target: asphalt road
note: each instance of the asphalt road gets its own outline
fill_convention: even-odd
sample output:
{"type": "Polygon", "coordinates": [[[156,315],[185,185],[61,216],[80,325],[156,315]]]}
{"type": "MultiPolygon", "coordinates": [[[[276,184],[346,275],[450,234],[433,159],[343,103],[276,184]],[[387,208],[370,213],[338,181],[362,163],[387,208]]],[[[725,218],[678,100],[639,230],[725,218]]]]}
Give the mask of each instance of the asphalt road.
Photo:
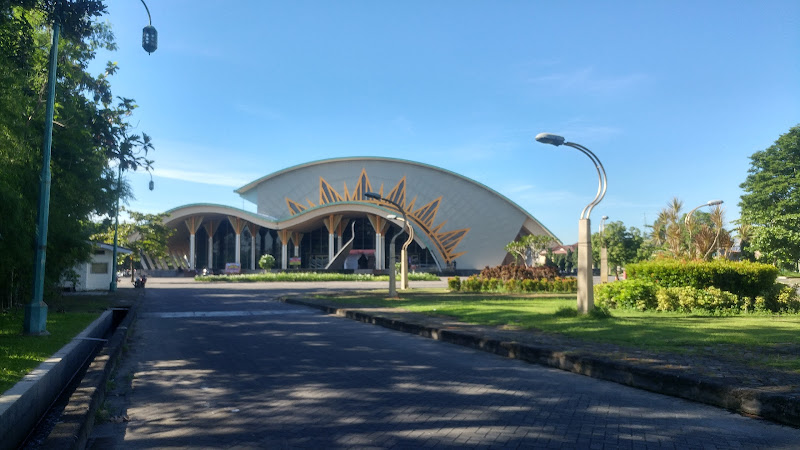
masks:
{"type": "MultiPolygon", "coordinates": [[[[117,376],[119,397],[110,397],[108,409],[117,422],[97,426],[89,448],[539,448],[798,448],[800,430],[740,416],[715,408],[422,338],[274,301],[277,296],[296,290],[314,291],[320,284],[195,284],[190,281],[150,281],[128,354],[117,376]]],[[[351,286],[325,284],[326,289],[351,286]]]]}

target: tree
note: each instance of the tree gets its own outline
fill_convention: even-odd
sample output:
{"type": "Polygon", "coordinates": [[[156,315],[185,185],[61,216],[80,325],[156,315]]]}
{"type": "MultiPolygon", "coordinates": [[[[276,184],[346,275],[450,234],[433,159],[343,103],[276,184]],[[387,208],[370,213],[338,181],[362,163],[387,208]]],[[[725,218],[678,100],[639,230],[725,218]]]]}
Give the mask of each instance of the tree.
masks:
{"type": "Polygon", "coordinates": [[[797,175],[800,164],[800,124],[779,137],[772,146],[751,156],[751,165],[746,179],[740,186],[744,191],[739,204],[741,211],[741,222],[752,226],[752,247],[761,253],[762,257],[779,267],[786,268],[794,266],[800,258],[800,194],[800,180],[797,175]]]}
{"type": "Polygon", "coordinates": [[[516,240],[511,242],[510,242],[505,246],[505,250],[513,256],[517,265],[521,261],[527,268],[527,246],[520,240],[516,240]]]}
{"type": "Polygon", "coordinates": [[[270,270],[274,266],[276,261],[274,257],[270,254],[263,254],[260,259],[258,263],[259,267],[263,269],[265,272],[270,270]]]}
{"type": "Polygon", "coordinates": [[[652,239],[655,245],[662,248],[674,257],[678,257],[686,253],[686,246],[684,238],[684,225],[682,221],[681,210],[683,206],[683,202],[677,198],[673,198],[666,208],[662,209],[652,227],[652,239]]]}
{"type": "Polygon", "coordinates": [[[516,259],[521,259],[526,267],[529,267],[528,260],[532,261],[531,265],[534,266],[538,265],[539,255],[548,248],[550,244],[555,241],[550,235],[525,235],[506,245],[505,250],[514,255],[516,259]]]}
{"type": "Polygon", "coordinates": [[[604,241],[608,252],[608,258],[609,268],[613,270],[615,275],[619,275],[618,267],[623,267],[629,263],[640,261],[640,252],[645,240],[641,230],[635,227],[625,228],[623,222],[619,221],[606,223],[604,230],[603,237],[598,233],[592,234],[592,243],[593,259],[599,267],[600,255],[600,249],[604,241]]]}
{"type": "Polygon", "coordinates": [[[148,135],[132,133],[128,120],[136,106],[133,100],[122,98],[115,104],[108,80],[118,70],[115,64],[109,64],[105,73],[96,77],[85,70],[99,49],[115,50],[113,35],[106,24],[94,22],[105,10],[104,2],[97,0],[66,1],[58,0],[0,1],[0,219],[0,291],[12,304],[28,300],[32,283],[35,233],[42,159],[41,153],[45,122],[45,108],[48,53],[51,45],[50,26],[56,18],[61,25],[62,35],[59,45],[51,167],[52,174],[45,284],[54,286],[64,271],[89,258],[91,247],[88,242],[94,226],[90,218],[112,216],[117,198],[131,196],[126,183],[118,188],[116,167],[126,170],[149,169],[152,163],[146,157],[152,146],[148,135]]]}
{"type": "MultiPolygon", "coordinates": [[[[143,252],[154,258],[164,258],[168,256],[168,240],[174,234],[174,230],[163,223],[167,213],[153,214],[140,213],[122,208],[129,215],[131,220],[120,223],[118,229],[118,237],[119,245],[128,248],[134,252],[128,255],[120,255],[118,261],[121,267],[129,266],[132,270],[135,263],[140,262],[143,252]]],[[[110,225],[106,229],[92,237],[93,240],[113,244],[114,227],[110,225]]]]}
{"type": "Polygon", "coordinates": [[[694,211],[690,217],[682,212],[683,202],[677,198],[673,198],[664,209],[660,211],[658,217],[651,227],[652,231],[648,247],[656,253],[675,258],[711,259],[717,251],[720,255],[726,255],[732,244],[732,240],[729,233],[724,228],[724,209],[718,205],[709,213],[701,211],[694,211]]]}

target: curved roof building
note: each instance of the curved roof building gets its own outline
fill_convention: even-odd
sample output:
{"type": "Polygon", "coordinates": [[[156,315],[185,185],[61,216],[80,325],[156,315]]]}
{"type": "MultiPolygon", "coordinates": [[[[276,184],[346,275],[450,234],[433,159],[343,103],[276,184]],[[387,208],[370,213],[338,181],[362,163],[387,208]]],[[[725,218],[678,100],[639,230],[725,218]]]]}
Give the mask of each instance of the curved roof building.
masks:
{"type": "Polygon", "coordinates": [[[408,236],[402,230],[404,216],[413,228],[413,242],[409,245],[410,264],[422,270],[442,270],[446,268],[476,270],[500,264],[510,258],[504,246],[519,236],[530,234],[555,236],[531,215],[497,192],[473,180],[437,167],[405,160],[370,157],[347,157],[313,162],[296,166],[265,176],[235,190],[245,199],[257,205],[256,213],[219,205],[199,204],[183,206],[169,211],[165,222],[177,230],[170,242],[170,251],[188,267],[207,267],[219,269],[232,262],[240,263],[244,269],[256,268],[254,263],[261,254],[272,253],[284,269],[293,265],[313,269],[384,269],[388,263],[388,247],[395,235],[402,236],[395,244],[398,252],[408,236]],[[378,194],[389,202],[366,197],[367,192],[378,194]]]}

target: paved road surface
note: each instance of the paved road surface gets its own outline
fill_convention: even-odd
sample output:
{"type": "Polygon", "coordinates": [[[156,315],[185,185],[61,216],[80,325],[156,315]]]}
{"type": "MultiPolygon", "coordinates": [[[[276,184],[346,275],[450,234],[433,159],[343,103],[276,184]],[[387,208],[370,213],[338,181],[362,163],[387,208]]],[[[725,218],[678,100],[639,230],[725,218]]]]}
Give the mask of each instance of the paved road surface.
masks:
{"type": "Polygon", "coordinates": [[[497,356],[320,313],[272,300],[290,289],[313,289],[311,284],[269,284],[207,285],[151,279],[127,358],[117,378],[119,384],[130,371],[134,377],[125,397],[109,399],[112,417],[126,415],[131,421],[97,427],[90,448],[107,448],[461,448],[798,448],[800,430],[736,415],[718,409],[497,356]]]}

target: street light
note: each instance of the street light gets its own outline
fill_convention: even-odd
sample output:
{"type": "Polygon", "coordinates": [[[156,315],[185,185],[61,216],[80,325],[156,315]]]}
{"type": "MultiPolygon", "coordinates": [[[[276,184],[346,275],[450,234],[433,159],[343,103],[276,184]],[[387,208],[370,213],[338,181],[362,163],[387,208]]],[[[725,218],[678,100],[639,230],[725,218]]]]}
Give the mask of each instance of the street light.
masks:
{"type": "Polygon", "coordinates": [[[606,243],[604,237],[605,222],[609,217],[604,215],[601,218],[599,229],[601,245],[600,256],[600,283],[607,283],[608,281],[609,270],[608,269],[608,255],[606,243]]]}
{"type": "MultiPolygon", "coordinates": [[[[692,228],[690,227],[690,223],[692,215],[697,209],[708,206],[716,206],[722,204],[724,200],[712,200],[707,202],[696,207],[689,211],[685,218],[685,226],[687,230],[689,238],[689,244],[691,247],[692,235],[692,228]]],[[[716,243],[716,237],[715,240],[716,243]]]]}
{"type": "Polygon", "coordinates": [[[408,254],[407,249],[414,239],[414,229],[412,223],[406,222],[404,218],[399,218],[394,215],[390,215],[386,218],[399,220],[407,224],[408,229],[407,230],[408,238],[403,244],[401,251],[401,278],[400,289],[403,290],[409,289],[408,260],[408,254]]]}
{"type": "MultiPolygon", "coordinates": [[[[390,277],[389,296],[391,298],[397,298],[396,286],[395,253],[395,241],[399,233],[397,233],[392,238],[390,242],[390,253],[389,257],[390,263],[389,273],[390,277]]],[[[406,231],[407,224],[406,215],[402,207],[397,203],[392,200],[383,197],[378,194],[371,192],[366,192],[363,196],[374,200],[388,203],[392,205],[401,213],[403,222],[403,231],[406,231]]],[[[401,256],[401,260],[405,260],[405,256],[401,256]]],[[[405,248],[404,246],[403,252],[405,252],[405,248]]]]}
{"type": "MultiPolygon", "coordinates": [[[[53,33],[48,72],[48,92],[45,115],[45,126],[43,144],[43,164],[40,179],[40,190],[37,220],[33,295],[30,303],[26,305],[23,323],[23,333],[29,335],[47,335],[46,325],[48,306],[43,300],[44,281],[49,213],[51,174],[50,167],[52,140],[52,126],[54,118],[54,107],[58,46],[61,28],[61,24],[56,20],[53,25],[53,33]]],[[[151,24],[143,30],[143,47],[145,43],[146,34],[148,45],[145,49],[149,53],[155,50],[157,46],[157,34],[155,28],[151,24]]],[[[141,0],[145,7],[150,18],[149,10],[143,0],[141,0]]]]}
{"type": "Polygon", "coordinates": [[[719,205],[723,203],[723,200],[712,200],[707,202],[696,207],[689,211],[685,218],[685,224],[688,227],[692,214],[698,209],[707,206],[714,206],[719,205]]]}
{"type": "Polygon", "coordinates": [[[582,210],[579,222],[578,261],[578,283],[577,308],[579,313],[586,314],[594,307],[593,300],[593,283],[590,216],[592,210],[605,196],[607,185],[606,173],[602,164],[596,155],[582,145],[566,141],[564,137],[548,133],[540,133],[535,138],[538,142],[556,146],[565,145],[577,149],[590,158],[595,165],[598,173],[599,181],[598,190],[594,199],[582,210]]]}
{"type": "Polygon", "coordinates": [[[143,49],[150,54],[157,49],[157,30],[152,25],[152,21],[149,10],[144,0],[141,0],[147,12],[149,21],[149,25],[143,28],[142,45],[143,49]]]}

